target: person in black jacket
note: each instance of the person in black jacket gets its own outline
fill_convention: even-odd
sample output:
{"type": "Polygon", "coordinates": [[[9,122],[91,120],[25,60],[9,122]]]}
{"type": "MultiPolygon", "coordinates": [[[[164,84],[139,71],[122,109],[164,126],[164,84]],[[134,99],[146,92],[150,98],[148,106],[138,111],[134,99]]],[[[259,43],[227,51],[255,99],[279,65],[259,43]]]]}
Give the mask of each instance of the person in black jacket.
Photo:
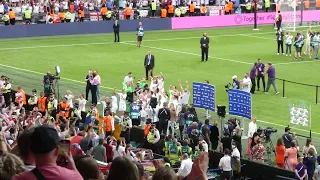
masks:
{"type": "Polygon", "coordinates": [[[281,49],[281,51],[284,56],[283,46],[284,36],[284,32],[283,34],[281,27],[277,32],[276,34],[277,38],[278,49],[277,53],[278,51],[277,55],[279,55],[280,51],[280,47],[281,49]]]}
{"type": "Polygon", "coordinates": [[[201,59],[202,63],[204,60],[204,56],[206,56],[206,62],[208,61],[208,57],[209,43],[209,38],[208,38],[206,33],[204,33],[202,38],[200,39],[201,51],[202,49],[201,59]]]}
{"type": "Polygon", "coordinates": [[[168,120],[170,120],[170,111],[167,107],[167,103],[163,103],[163,108],[160,108],[158,112],[159,124],[159,130],[160,134],[166,134],[168,124],[168,120]]]}
{"type": "Polygon", "coordinates": [[[114,23],[113,27],[115,39],[114,38],[114,42],[119,42],[120,40],[119,36],[120,26],[118,23],[118,20],[115,20],[114,23]]]}
{"type": "Polygon", "coordinates": [[[154,55],[152,55],[150,50],[149,50],[147,55],[145,57],[144,61],[144,65],[146,72],[146,79],[147,81],[149,77],[148,75],[150,70],[150,74],[152,78],[153,76],[153,71],[155,64],[155,59],[154,55]]]}
{"type": "Polygon", "coordinates": [[[88,100],[89,91],[91,90],[91,85],[90,80],[92,80],[92,70],[89,70],[88,74],[85,79],[86,85],[86,98],[85,96],[86,100],[88,100]]]}

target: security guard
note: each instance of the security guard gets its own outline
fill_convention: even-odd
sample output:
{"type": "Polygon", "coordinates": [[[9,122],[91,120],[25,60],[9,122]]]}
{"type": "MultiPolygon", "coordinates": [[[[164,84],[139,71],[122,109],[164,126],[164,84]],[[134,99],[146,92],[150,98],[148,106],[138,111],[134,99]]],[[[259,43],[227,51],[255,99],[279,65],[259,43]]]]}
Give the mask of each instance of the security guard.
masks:
{"type": "Polygon", "coordinates": [[[65,12],[62,10],[60,10],[58,16],[59,14],[60,23],[64,23],[65,21],[65,12]]]}
{"type": "Polygon", "coordinates": [[[166,18],[167,16],[167,11],[163,6],[161,9],[161,18],[166,18]]]}
{"type": "Polygon", "coordinates": [[[157,144],[160,139],[160,134],[158,129],[156,129],[155,124],[152,124],[149,132],[147,136],[148,147],[155,152],[155,151],[157,148],[157,144]]]}
{"type": "Polygon", "coordinates": [[[31,24],[31,10],[28,9],[30,8],[27,8],[24,13],[25,19],[25,23],[27,24],[31,24]]]}
{"type": "Polygon", "coordinates": [[[180,149],[180,156],[181,156],[186,153],[189,155],[193,154],[192,153],[192,148],[189,146],[187,141],[183,141],[182,145],[183,145],[180,149]]]}
{"type": "Polygon", "coordinates": [[[151,4],[151,17],[155,17],[156,11],[156,7],[157,9],[156,4],[156,2],[153,0],[151,4]]]}
{"type": "Polygon", "coordinates": [[[250,13],[251,11],[252,5],[250,1],[248,1],[248,3],[246,5],[246,9],[247,13],[250,13]]]}
{"type": "Polygon", "coordinates": [[[71,21],[71,14],[68,10],[65,14],[66,23],[72,22],[71,21]]]}
{"type": "Polygon", "coordinates": [[[11,102],[10,99],[11,90],[11,86],[10,82],[9,82],[7,77],[4,77],[4,83],[2,87],[1,86],[2,94],[3,94],[6,106],[7,107],[9,107],[11,102]]]}
{"type": "Polygon", "coordinates": [[[174,164],[179,161],[179,150],[180,146],[179,148],[176,144],[172,144],[174,145],[169,146],[169,152],[167,156],[170,160],[171,163],[174,164]]]}
{"type": "Polygon", "coordinates": [[[70,106],[67,101],[69,100],[65,97],[64,97],[63,101],[59,103],[59,113],[57,115],[56,121],[57,119],[57,121],[62,120],[65,122],[67,122],[68,117],[69,119],[70,113],[70,106]]]}
{"type": "Polygon", "coordinates": [[[130,144],[130,131],[132,127],[132,121],[129,116],[129,113],[127,112],[125,112],[123,117],[119,119],[121,120],[120,121],[119,124],[120,122],[121,132],[120,137],[124,138],[126,143],[126,144],[130,144]]]}
{"type": "Polygon", "coordinates": [[[10,19],[8,14],[6,12],[2,18],[3,22],[4,21],[5,26],[8,26],[9,25],[9,21],[10,19]]]}
{"type": "Polygon", "coordinates": [[[37,93],[36,89],[33,89],[32,91],[32,95],[28,100],[28,104],[30,108],[29,107],[29,111],[32,111],[33,109],[37,104],[38,100],[37,93]]]}
{"type": "Polygon", "coordinates": [[[205,5],[204,3],[201,7],[201,16],[206,16],[207,10],[206,6],[205,5]]]}
{"type": "Polygon", "coordinates": [[[8,14],[10,19],[10,23],[11,25],[15,25],[15,19],[16,17],[14,11],[11,9],[10,9],[8,14]]]}
{"type": "Polygon", "coordinates": [[[112,12],[111,11],[107,11],[106,16],[106,20],[111,20],[112,16],[112,12]]]}
{"type": "Polygon", "coordinates": [[[179,9],[181,9],[181,17],[185,17],[185,15],[187,11],[186,7],[183,6],[179,9]]]}
{"type": "Polygon", "coordinates": [[[270,7],[270,0],[264,0],[265,2],[265,10],[267,13],[270,7]]]}
{"type": "Polygon", "coordinates": [[[165,154],[169,154],[169,147],[173,145],[173,143],[171,135],[169,135],[166,140],[165,145],[165,154]]]}
{"type": "Polygon", "coordinates": [[[181,13],[181,11],[179,7],[178,6],[175,10],[175,17],[180,17],[181,13]]]}

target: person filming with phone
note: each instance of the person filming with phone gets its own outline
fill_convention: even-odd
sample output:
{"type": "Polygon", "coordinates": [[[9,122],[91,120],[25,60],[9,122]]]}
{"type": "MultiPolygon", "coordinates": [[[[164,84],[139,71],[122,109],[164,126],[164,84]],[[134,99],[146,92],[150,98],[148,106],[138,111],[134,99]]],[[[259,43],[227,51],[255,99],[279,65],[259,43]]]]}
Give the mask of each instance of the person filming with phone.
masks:
{"type": "Polygon", "coordinates": [[[42,125],[35,128],[33,133],[31,135],[30,139],[33,139],[30,143],[30,150],[34,156],[36,167],[31,171],[26,171],[17,175],[13,176],[12,180],[26,180],[53,179],[51,178],[62,180],[84,180],[80,174],[77,170],[70,151],[70,141],[65,140],[61,141],[60,140],[58,133],[56,129],[49,125],[42,125]]]}

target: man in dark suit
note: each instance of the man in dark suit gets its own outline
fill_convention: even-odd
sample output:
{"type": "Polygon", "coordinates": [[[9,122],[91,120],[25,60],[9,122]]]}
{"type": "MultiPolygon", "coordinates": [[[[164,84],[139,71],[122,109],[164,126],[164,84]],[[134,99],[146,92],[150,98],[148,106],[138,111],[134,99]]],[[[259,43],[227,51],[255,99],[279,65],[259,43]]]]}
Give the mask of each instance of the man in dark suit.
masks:
{"type": "Polygon", "coordinates": [[[208,61],[208,57],[209,43],[209,38],[208,38],[206,33],[204,33],[202,38],[200,39],[201,51],[202,51],[201,58],[202,63],[204,60],[204,55],[206,58],[206,62],[208,61]]]}
{"type": "Polygon", "coordinates": [[[149,50],[147,55],[145,56],[144,65],[144,66],[146,70],[146,80],[148,80],[149,75],[148,77],[149,72],[150,70],[150,74],[152,78],[153,76],[153,69],[155,65],[155,60],[154,55],[152,55],[150,50],[149,50]]]}

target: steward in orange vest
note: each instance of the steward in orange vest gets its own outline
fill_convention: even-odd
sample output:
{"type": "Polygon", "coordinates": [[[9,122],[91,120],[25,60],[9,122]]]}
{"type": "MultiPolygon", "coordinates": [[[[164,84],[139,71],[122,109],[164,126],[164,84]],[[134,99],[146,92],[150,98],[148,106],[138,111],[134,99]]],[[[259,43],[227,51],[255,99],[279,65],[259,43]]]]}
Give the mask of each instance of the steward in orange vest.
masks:
{"type": "Polygon", "coordinates": [[[161,11],[161,18],[166,18],[167,16],[167,10],[164,8],[162,8],[161,11]]]}
{"type": "Polygon", "coordinates": [[[106,114],[104,118],[103,117],[104,123],[105,138],[106,137],[111,136],[114,130],[114,119],[112,115],[111,117],[111,113],[110,111],[106,111],[106,114]]]}
{"type": "Polygon", "coordinates": [[[20,85],[19,84],[16,95],[16,99],[15,101],[18,106],[21,102],[23,105],[26,105],[26,94],[20,85]]]}
{"type": "Polygon", "coordinates": [[[168,15],[169,17],[173,17],[174,11],[174,7],[171,3],[168,7],[168,15]]]}
{"type": "Polygon", "coordinates": [[[320,10],[320,0],[316,0],[316,10],[320,10]]]}
{"type": "Polygon", "coordinates": [[[128,4],[125,10],[125,14],[126,20],[130,20],[130,19],[132,12],[131,8],[129,6],[128,4]]]}
{"type": "Polygon", "coordinates": [[[44,96],[44,92],[42,92],[41,91],[40,96],[38,99],[38,109],[40,113],[41,111],[42,116],[45,116],[46,111],[47,97],[44,96]]]}
{"type": "Polygon", "coordinates": [[[10,23],[11,25],[15,25],[15,19],[16,17],[14,11],[11,9],[10,8],[8,15],[9,15],[10,23]]]}
{"type": "Polygon", "coordinates": [[[60,10],[59,15],[60,23],[64,23],[65,21],[65,12],[62,10],[60,10]]]}
{"type": "Polygon", "coordinates": [[[70,106],[67,102],[67,98],[64,98],[62,103],[61,101],[59,104],[58,111],[59,111],[57,115],[57,121],[62,120],[65,122],[67,122],[70,114],[70,106]]]}
{"type": "Polygon", "coordinates": [[[106,4],[103,4],[101,10],[101,15],[104,22],[106,19],[106,15],[108,10],[107,9],[105,5],[106,4]]]}
{"type": "Polygon", "coordinates": [[[205,5],[204,3],[201,7],[201,16],[206,16],[207,10],[206,6],[205,5]]]}
{"type": "Polygon", "coordinates": [[[193,3],[192,1],[189,7],[189,16],[194,16],[195,9],[195,5],[193,3]]]}

